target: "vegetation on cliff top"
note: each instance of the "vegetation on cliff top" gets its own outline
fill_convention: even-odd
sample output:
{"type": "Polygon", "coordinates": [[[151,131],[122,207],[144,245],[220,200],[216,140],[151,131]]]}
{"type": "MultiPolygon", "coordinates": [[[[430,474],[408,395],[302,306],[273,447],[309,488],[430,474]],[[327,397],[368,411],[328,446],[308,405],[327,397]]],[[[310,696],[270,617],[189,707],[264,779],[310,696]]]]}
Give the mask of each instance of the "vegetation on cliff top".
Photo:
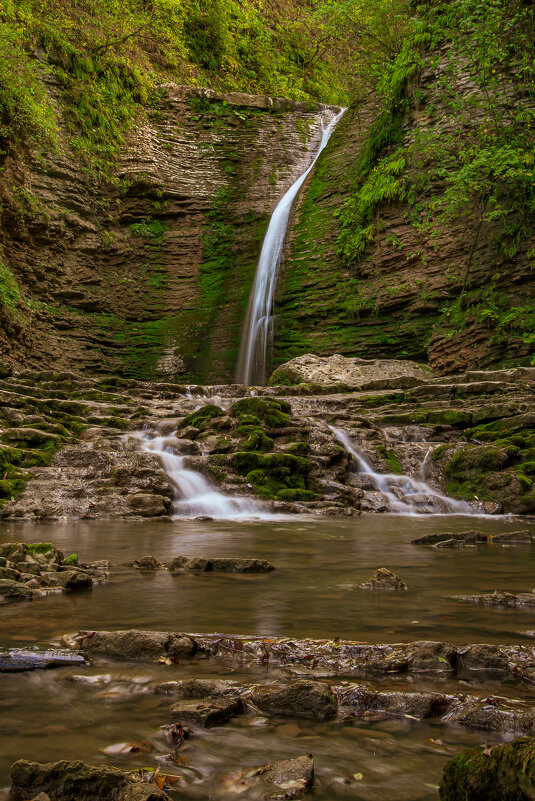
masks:
{"type": "Polygon", "coordinates": [[[299,2],[256,0],[102,0],[59,2],[55,0],[7,0],[0,10],[0,152],[23,140],[65,142],[60,133],[62,118],[67,124],[71,146],[92,168],[103,172],[122,144],[127,129],[143,108],[157,101],[159,84],[169,82],[253,93],[266,93],[296,99],[348,104],[355,92],[356,86],[380,72],[385,62],[396,52],[407,25],[406,0],[303,0],[299,2]]]}

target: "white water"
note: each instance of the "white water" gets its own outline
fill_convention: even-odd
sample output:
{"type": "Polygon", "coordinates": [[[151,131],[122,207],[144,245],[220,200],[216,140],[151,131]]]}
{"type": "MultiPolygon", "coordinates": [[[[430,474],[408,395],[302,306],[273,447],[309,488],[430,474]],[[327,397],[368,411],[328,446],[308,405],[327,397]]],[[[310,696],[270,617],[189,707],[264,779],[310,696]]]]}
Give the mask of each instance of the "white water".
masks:
{"type": "Polygon", "coordinates": [[[145,431],[138,434],[142,440],[142,450],[158,455],[169,478],[175,488],[174,511],[176,517],[189,518],[205,516],[217,519],[244,519],[249,518],[266,519],[274,516],[267,512],[260,503],[250,498],[227,496],[217,491],[201,473],[185,468],[185,458],[175,452],[174,441],[177,435],[176,431],[168,436],[153,436],[145,431]]]}
{"type": "MultiPolygon", "coordinates": [[[[383,495],[391,511],[400,514],[412,515],[417,514],[476,514],[475,510],[468,503],[450,498],[436,491],[423,480],[418,480],[406,475],[378,473],[373,469],[355,448],[348,434],[344,430],[329,426],[330,430],[342,445],[351,455],[357,464],[358,472],[368,477],[375,489],[383,495]]],[[[429,456],[429,450],[424,461],[424,466],[429,456]]]]}
{"type": "Polygon", "coordinates": [[[249,301],[238,361],[237,382],[247,385],[265,384],[266,379],[266,368],[268,349],[271,337],[273,300],[277,274],[292,205],[304,181],[313,168],[320,154],[327,144],[332,133],[345,111],[344,108],[323,131],[320,144],[311,164],[289,189],[274,210],[264,240],[257,268],[253,287],[249,301]]]}

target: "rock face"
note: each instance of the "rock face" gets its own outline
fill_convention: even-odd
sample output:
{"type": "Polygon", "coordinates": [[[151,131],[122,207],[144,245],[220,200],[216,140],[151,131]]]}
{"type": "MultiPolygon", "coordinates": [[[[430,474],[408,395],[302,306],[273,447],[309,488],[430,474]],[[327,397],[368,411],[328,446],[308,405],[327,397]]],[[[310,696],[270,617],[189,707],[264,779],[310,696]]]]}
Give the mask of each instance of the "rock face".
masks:
{"type": "Polygon", "coordinates": [[[425,380],[431,377],[430,371],[426,367],[410,361],[382,359],[363,359],[356,357],[348,357],[338,354],[328,357],[323,357],[312,354],[306,354],[295,358],[277,368],[270,378],[270,385],[309,383],[324,385],[345,384],[356,387],[368,384],[373,381],[407,378],[406,387],[411,385],[410,379],[415,378],[421,380],[425,380]]]}
{"type": "MultiPolygon", "coordinates": [[[[13,272],[25,301],[17,315],[8,316],[0,328],[0,341],[4,364],[41,368],[68,369],[88,374],[120,374],[149,379],[231,380],[249,291],[268,219],[278,200],[310,162],[323,125],[336,111],[325,106],[238,93],[224,94],[169,84],[161,88],[161,101],[148,120],[131,135],[118,163],[115,186],[98,187],[87,178],[82,165],[65,153],[51,152],[25,166],[8,160],[4,170],[0,245],[4,261],[13,272]],[[32,197],[28,205],[19,198],[32,197]]],[[[57,91],[51,77],[50,92],[57,91]]]]}
{"type": "MultiPolygon", "coordinates": [[[[532,349],[523,334],[523,325],[503,325],[503,334],[496,335],[496,319],[490,309],[502,308],[524,320],[522,309],[533,307],[534,282],[529,267],[532,234],[527,234],[511,259],[505,259],[496,244],[500,231],[495,222],[485,221],[479,230],[462,216],[448,227],[435,220],[435,235],[429,233],[428,219],[412,211],[440,198],[448,187],[433,156],[423,162],[419,148],[431,141],[429,153],[460,145],[470,147],[489,112],[484,93],[466,65],[466,58],[447,41],[441,49],[422,54],[423,68],[407,91],[407,112],[398,122],[402,127],[397,153],[408,169],[400,175],[413,197],[401,201],[387,200],[372,209],[364,252],[358,258],[347,258],[340,249],[341,219],[338,213],[355,198],[355,175],[375,145],[372,124],[379,114],[374,99],[346,113],[323,155],[320,164],[306,183],[294,211],[275,302],[276,320],[274,354],[274,367],[312,351],[324,357],[336,353],[367,358],[400,357],[429,363],[437,376],[487,366],[513,358],[515,363],[529,364],[532,349]],[[456,74],[449,85],[456,98],[457,108],[454,112],[442,87],[443,75],[456,74]],[[470,296],[463,297],[466,264],[469,269],[470,296]]],[[[504,77],[502,100],[493,94],[490,103],[507,119],[511,111],[505,96],[515,97],[514,106],[519,109],[522,101],[513,80],[504,77]]],[[[449,167],[441,172],[451,177],[449,167]]]]}
{"type": "Polygon", "coordinates": [[[441,801],[524,801],[531,801],[535,796],[535,738],[520,738],[514,742],[489,748],[474,748],[460,753],[446,765],[439,791],[441,801]]]}
{"type": "Polygon", "coordinates": [[[107,767],[94,767],[80,761],[63,761],[51,763],[41,763],[18,760],[12,767],[11,773],[12,785],[12,797],[17,801],[33,798],[39,793],[46,793],[52,801],[119,801],[159,801],[169,796],[154,785],[135,782],[122,771],[107,767]]]}

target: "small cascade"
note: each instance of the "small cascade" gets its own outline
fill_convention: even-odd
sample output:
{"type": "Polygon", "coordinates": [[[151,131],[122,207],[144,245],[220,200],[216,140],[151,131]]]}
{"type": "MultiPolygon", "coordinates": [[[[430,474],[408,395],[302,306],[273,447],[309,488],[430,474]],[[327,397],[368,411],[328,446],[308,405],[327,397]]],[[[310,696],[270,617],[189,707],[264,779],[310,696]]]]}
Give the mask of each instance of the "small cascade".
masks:
{"type": "Polygon", "coordinates": [[[176,431],[167,436],[154,436],[146,431],[137,433],[142,440],[142,450],[158,455],[169,478],[176,490],[174,504],[175,517],[192,518],[203,516],[219,519],[242,519],[254,517],[261,519],[272,518],[271,514],[265,511],[262,505],[250,498],[228,496],[217,491],[201,473],[185,467],[185,457],[177,454],[174,447],[174,442],[177,435],[176,431]]]}
{"type": "Polygon", "coordinates": [[[312,162],[303,174],[296,180],[277,205],[272,215],[264,240],[249,301],[238,361],[237,381],[245,385],[264,384],[266,380],[267,357],[272,330],[272,311],[277,272],[280,261],[290,214],[293,203],[302,185],[314,166],[320,154],[327,144],[332,133],[346,110],[342,109],[323,131],[321,141],[312,162]]]}
{"type": "MultiPolygon", "coordinates": [[[[406,475],[379,473],[375,471],[355,448],[348,434],[344,430],[329,426],[330,430],[355,461],[358,468],[358,473],[367,477],[377,492],[383,496],[390,512],[407,515],[422,514],[476,514],[475,509],[466,502],[453,499],[438,492],[423,480],[418,480],[406,475]]],[[[432,449],[426,454],[422,468],[422,475],[426,474],[424,466],[428,459],[432,449]]]]}

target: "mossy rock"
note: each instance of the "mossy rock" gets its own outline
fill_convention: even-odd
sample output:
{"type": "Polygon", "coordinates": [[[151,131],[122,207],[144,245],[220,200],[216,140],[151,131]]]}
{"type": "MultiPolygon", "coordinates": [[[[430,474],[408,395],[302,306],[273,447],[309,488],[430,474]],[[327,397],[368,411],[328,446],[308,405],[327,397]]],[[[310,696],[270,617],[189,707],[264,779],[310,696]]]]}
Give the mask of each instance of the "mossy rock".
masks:
{"type": "Polygon", "coordinates": [[[253,432],[243,441],[243,446],[246,450],[269,451],[273,446],[274,440],[267,436],[263,430],[260,429],[253,432]]]}
{"type": "Polygon", "coordinates": [[[282,366],[276,369],[272,374],[268,382],[268,386],[294,386],[303,383],[304,379],[297,373],[282,366]]]}
{"type": "Polygon", "coordinates": [[[302,441],[297,441],[299,442],[292,443],[286,448],[286,452],[293,455],[300,456],[306,456],[310,451],[310,447],[309,443],[302,441]]]}
{"type": "Polygon", "coordinates": [[[240,426],[260,426],[261,422],[260,418],[253,414],[242,414],[238,416],[238,422],[240,426]]]}
{"type": "Polygon", "coordinates": [[[477,747],[460,753],[446,765],[443,777],[440,783],[439,794],[441,801],[532,801],[535,797],[535,738],[520,738],[511,743],[496,746],[491,749],[477,747]]]}
{"type": "Polygon", "coordinates": [[[282,500],[293,501],[303,501],[303,502],[315,500],[317,496],[311,491],[297,488],[286,488],[279,491],[277,497],[282,500]]]}
{"type": "Polygon", "coordinates": [[[261,453],[254,451],[252,452],[238,452],[230,457],[232,465],[238,473],[247,477],[247,481],[252,485],[256,494],[265,499],[279,498],[282,490],[307,490],[306,483],[306,478],[313,465],[306,458],[286,453],[261,453]]]}
{"type": "Polygon", "coordinates": [[[224,416],[224,411],[219,407],[213,404],[206,404],[188,415],[183,421],[181,427],[185,427],[192,426],[201,430],[205,430],[212,419],[219,417],[224,416]]]}
{"type": "Polygon", "coordinates": [[[289,403],[283,400],[277,399],[252,397],[250,398],[243,398],[233,404],[230,409],[229,414],[233,417],[239,417],[243,415],[254,415],[269,428],[283,428],[288,425],[291,412],[291,407],[289,403]]]}
{"type": "Polygon", "coordinates": [[[66,557],[64,563],[66,565],[78,565],[78,557],[76,553],[73,553],[66,557]]]}
{"type": "Polygon", "coordinates": [[[485,473],[490,471],[501,470],[505,468],[509,462],[509,456],[505,450],[494,446],[467,446],[460,449],[452,458],[445,468],[446,472],[451,475],[458,477],[462,477],[469,472],[485,473]]]}

